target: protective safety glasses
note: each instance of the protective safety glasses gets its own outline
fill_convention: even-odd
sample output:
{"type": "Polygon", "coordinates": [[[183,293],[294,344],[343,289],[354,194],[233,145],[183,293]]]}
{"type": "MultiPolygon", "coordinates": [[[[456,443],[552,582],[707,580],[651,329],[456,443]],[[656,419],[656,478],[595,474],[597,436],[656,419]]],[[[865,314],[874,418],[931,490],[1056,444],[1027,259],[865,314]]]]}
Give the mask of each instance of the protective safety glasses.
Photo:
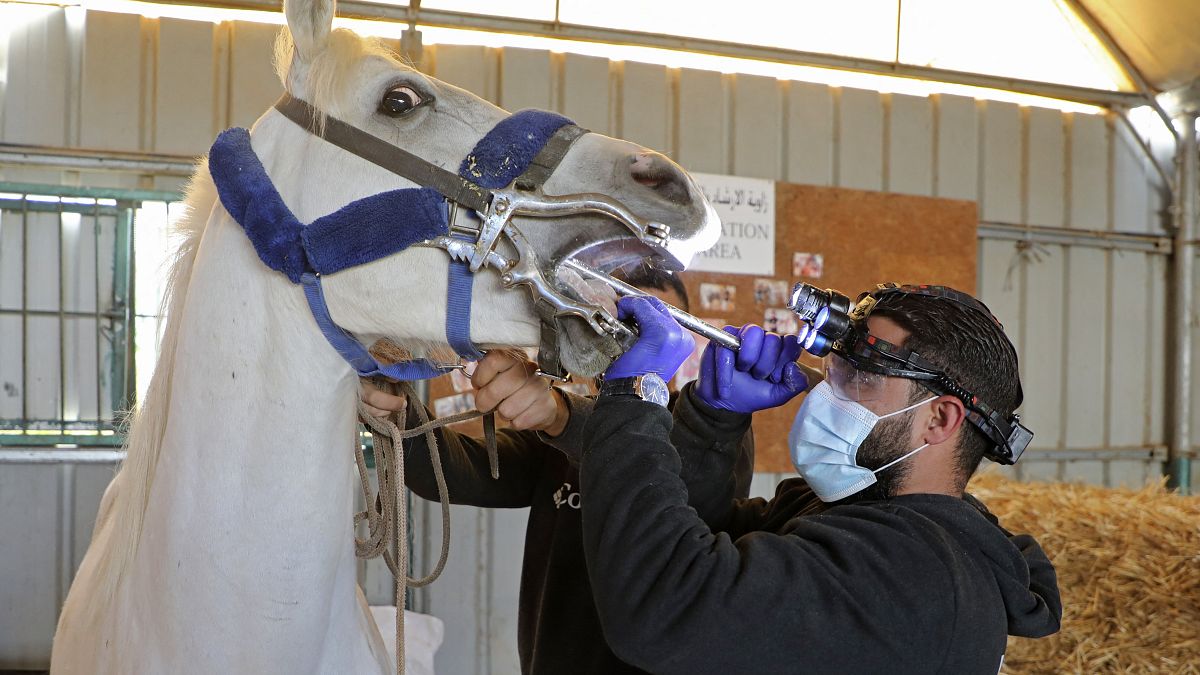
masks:
{"type": "Polygon", "coordinates": [[[831,353],[824,360],[826,378],[835,394],[839,399],[861,403],[877,400],[884,397],[888,376],[858,369],[847,360],[839,355],[831,353]]]}

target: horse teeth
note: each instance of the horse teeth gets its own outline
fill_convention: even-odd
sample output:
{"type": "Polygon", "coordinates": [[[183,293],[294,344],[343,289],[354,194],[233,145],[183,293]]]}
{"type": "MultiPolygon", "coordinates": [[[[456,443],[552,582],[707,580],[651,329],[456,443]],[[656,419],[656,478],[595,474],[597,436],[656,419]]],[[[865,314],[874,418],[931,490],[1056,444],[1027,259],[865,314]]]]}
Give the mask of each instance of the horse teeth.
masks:
{"type": "Polygon", "coordinates": [[[572,270],[560,268],[558,272],[559,280],[573,290],[580,299],[587,303],[605,309],[611,316],[616,316],[616,304],[617,296],[614,290],[602,282],[583,279],[578,273],[572,270]]]}

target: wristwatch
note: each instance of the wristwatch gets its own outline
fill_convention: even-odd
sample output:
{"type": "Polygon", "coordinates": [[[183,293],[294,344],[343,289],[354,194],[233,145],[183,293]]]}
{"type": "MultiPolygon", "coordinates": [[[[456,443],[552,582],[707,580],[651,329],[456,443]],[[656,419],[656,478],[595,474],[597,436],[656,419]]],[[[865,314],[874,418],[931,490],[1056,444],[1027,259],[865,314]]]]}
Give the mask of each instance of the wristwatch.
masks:
{"type": "Polygon", "coordinates": [[[663,379],[657,373],[650,373],[640,376],[603,379],[599,388],[599,395],[629,395],[638,397],[642,400],[666,407],[669,400],[669,389],[663,379]]]}

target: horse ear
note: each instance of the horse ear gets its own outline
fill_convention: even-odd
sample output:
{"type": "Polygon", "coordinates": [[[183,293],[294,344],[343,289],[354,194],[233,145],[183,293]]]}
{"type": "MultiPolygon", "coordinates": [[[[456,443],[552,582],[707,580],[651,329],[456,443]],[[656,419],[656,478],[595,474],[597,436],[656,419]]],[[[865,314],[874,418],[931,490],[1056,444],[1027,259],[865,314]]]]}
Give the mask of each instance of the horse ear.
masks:
{"type": "Polygon", "coordinates": [[[308,61],[323,49],[332,28],[332,23],[335,13],[336,0],[284,0],[284,11],[288,27],[299,59],[308,61]]]}

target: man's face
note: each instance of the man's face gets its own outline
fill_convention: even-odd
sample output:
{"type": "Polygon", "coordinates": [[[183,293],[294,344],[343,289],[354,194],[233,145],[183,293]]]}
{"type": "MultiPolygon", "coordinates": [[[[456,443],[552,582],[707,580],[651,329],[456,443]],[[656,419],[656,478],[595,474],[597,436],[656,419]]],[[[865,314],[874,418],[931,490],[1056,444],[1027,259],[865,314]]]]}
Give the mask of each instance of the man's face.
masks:
{"type": "MultiPolygon", "coordinates": [[[[856,462],[859,466],[874,470],[918,447],[920,443],[914,440],[913,421],[919,411],[913,410],[879,421],[857,451],[856,462]]],[[[876,415],[883,416],[909,407],[913,383],[904,378],[881,376],[869,376],[870,387],[863,386],[862,390],[864,394],[858,402],[876,415]]],[[[877,475],[877,482],[865,490],[841,501],[850,502],[890,498],[908,475],[912,466],[907,462],[901,462],[877,475]]],[[[889,318],[881,317],[869,317],[867,321],[869,333],[895,345],[902,345],[909,333],[889,318]]],[[[836,367],[843,368],[849,365],[843,360],[836,367]]],[[[841,360],[839,356],[831,354],[828,358],[841,360]]]]}
{"type": "MultiPolygon", "coordinates": [[[[880,416],[908,407],[912,381],[903,378],[893,377],[882,377],[879,386],[875,387],[869,400],[861,401],[862,405],[880,416]]],[[[902,346],[910,333],[890,318],[882,317],[868,317],[867,322],[868,331],[873,335],[894,345],[902,346]]],[[[841,358],[834,355],[833,358],[841,358]]]]}
{"type": "Polygon", "coordinates": [[[684,306],[685,304],[683,300],[674,290],[670,289],[663,290],[651,287],[639,287],[639,290],[655,297],[670,305],[687,311],[688,308],[684,306]]]}

